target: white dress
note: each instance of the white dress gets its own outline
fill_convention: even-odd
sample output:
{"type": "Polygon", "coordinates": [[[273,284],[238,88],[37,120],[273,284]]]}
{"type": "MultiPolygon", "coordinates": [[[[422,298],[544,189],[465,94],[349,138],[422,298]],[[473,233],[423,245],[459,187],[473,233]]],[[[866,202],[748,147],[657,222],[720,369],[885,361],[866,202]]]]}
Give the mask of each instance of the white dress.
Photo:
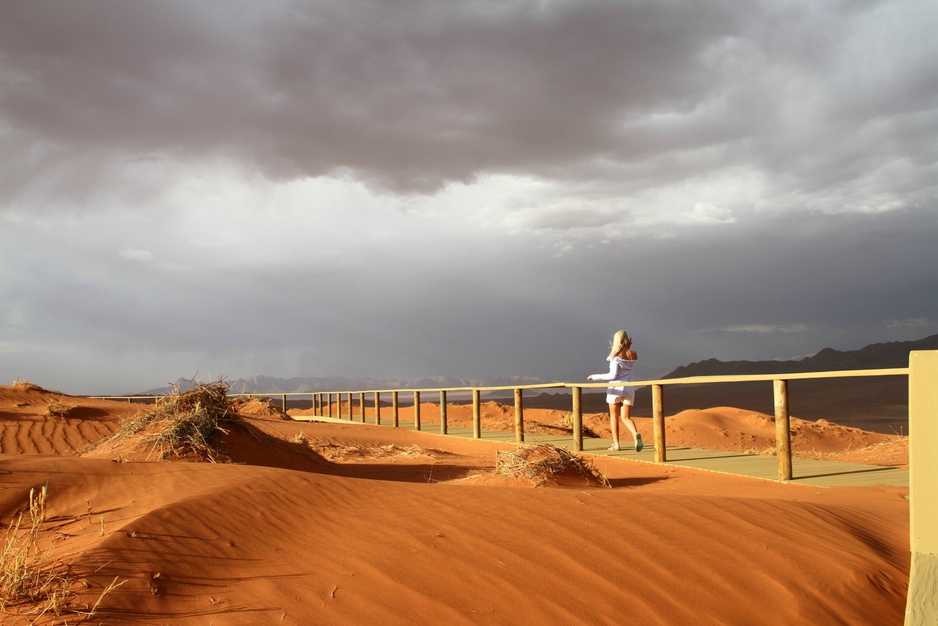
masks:
{"type": "MultiPolygon", "coordinates": [[[[610,363],[610,368],[608,373],[602,374],[595,374],[590,377],[594,380],[610,381],[614,383],[633,382],[633,370],[636,361],[623,359],[620,357],[616,356],[609,359],[610,363]]],[[[622,402],[630,405],[634,402],[635,388],[630,386],[610,386],[607,390],[607,403],[612,404],[622,402]]]]}

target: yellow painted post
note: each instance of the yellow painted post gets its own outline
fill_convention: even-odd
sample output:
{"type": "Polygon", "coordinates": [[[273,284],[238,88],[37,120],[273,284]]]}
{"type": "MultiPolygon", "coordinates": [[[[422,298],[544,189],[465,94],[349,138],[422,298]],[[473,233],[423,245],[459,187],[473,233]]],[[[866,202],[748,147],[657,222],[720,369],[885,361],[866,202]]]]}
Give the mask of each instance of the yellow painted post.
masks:
{"type": "Polygon", "coordinates": [[[481,420],[480,397],[480,389],[472,389],[473,413],[473,438],[477,439],[481,438],[481,420]]]}
{"type": "Polygon", "coordinates": [[[380,412],[380,392],[376,391],[374,393],[374,399],[375,421],[375,425],[381,425],[380,412]]]}
{"type": "Polygon", "coordinates": [[[441,434],[448,435],[447,420],[447,392],[444,390],[440,390],[440,424],[441,434]]]}
{"type": "Polygon", "coordinates": [[[583,434],[582,411],[582,389],[579,387],[572,387],[572,430],[574,446],[574,452],[580,452],[583,450],[583,434]]]}
{"type": "Polygon", "coordinates": [[[524,443],[523,409],[522,389],[514,389],[514,396],[515,418],[515,434],[517,443],[524,443]]]}
{"type": "Polygon", "coordinates": [[[910,535],[911,563],[905,618],[905,626],[922,626],[938,624],[938,597],[935,592],[938,587],[938,480],[938,456],[934,453],[938,446],[938,351],[911,351],[909,359],[909,411],[910,535]]]}
{"type": "Polygon", "coordinates": [[[329,392],[326,394],[327,404],[327,415],[328,417],[332,417],[332,394],[333,393],[329,392]]]}
{"type": "Polygon", "coordinates": [[[778,481],[787,481],[792,479],[792,458],[790,424],[790,420],[788,404],[787,380],[774,380],[774,386],[776,441],[777,459],[778,481]]]}
{"type": "Polygon", "coordinates": [[[365,396],[364,392],[359,392],[359,402],[361,422],[365,424],[365,396]]]}
{"type": "Polygon", "coordinates": [[[395,428],[399,427],[399,391],[392,391],[392,426],[395,428]]]}
{"type": "Polygon", "coordinates": [[[413,391],[414,401],[414,429],[418,431],[421,429],[420,410],[420,391],[413,391]]]}
{"type": "Polygon", "coordinates": [[[664,414],[663,385],[652,385],[653,422],[655,457],[655,461],[662,463],[667,461],[664,414]]]}

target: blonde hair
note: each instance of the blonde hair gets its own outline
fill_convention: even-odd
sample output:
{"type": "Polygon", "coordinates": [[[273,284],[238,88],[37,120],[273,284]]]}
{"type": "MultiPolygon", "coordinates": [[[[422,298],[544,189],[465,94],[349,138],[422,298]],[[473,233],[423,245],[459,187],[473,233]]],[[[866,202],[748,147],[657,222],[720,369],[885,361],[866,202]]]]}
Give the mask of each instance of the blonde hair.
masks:
{"type": "Polygon", "coordinates": [[[615,333],[612,343],[611,341],[611,350],[609,355],[609,359],[613,358],[625,349],[631,348],[632,340],[624,330],[620,330],[615,333]]]}

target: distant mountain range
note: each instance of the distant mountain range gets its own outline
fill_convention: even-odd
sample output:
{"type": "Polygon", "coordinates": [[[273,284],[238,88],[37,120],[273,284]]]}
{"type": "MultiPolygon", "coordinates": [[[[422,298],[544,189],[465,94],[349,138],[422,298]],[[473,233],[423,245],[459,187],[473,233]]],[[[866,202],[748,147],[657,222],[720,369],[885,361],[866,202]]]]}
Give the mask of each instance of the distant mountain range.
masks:
{"type": "Polygon", "coordinates": [[[698,376],[768,374],[867,369],[901,368],[909,366],[909,352],[916,350],[938,350],[938,334],[920,340],[871,344],[859,350],[843,351],[825,348],[814,355],[794,360],[752,361],[721,361],[714,358],[679,367],[662,378],[678,378],[698,376]]]}
{"type": "MultiPolygon", "coordinates": [[[[423,377],[409,380],[372,378],[356,379],[341,377],[301,378],[278,378],[261,375],[229,381],[230,387],[229,393],[275,394],[280,393],[310,393],[320,391],[349,391],[379,389],[429,389],[438,388],[518,386],[542,384],[550,381],[534,377],[508,376],[484,379],[464,379],[448,377],[423,377]]],[[[171,386],[144,391],[141,395],[163,395],[173,391],[171,386]]],[[[187,390],[193,380],[179,378],[175,384],[181,390],[187,390]]]]}
{"type": "MultiPolygon", "coordinates": [[[[920,340],[872,344],[858,350],[842,351],[826,348],[813,355],[795,360],[749,361],[724,361],[710,359],[679,367],[662,378],[677,378],[695,376],[790,373],[818,371],[891,368],[907,367],[910,350],[938,350],[938,334],[920,340]]],[[[447,377],[425,377],[407,380],[370,378],[354,379],[339,377],[307,378],[279,378],[261,375],[229,381],[231,393],[275,394],[280,393],[310,393],[320,391],[351,391],[373,389],[413,389],[531,385],[554,382],[534,377],[511,376],[483,379],[463,379],[447,377]]],[[[174,390],[170,386],[145,391],[140,395],[164,395],[174,390]]],[[[180,390],[186,390],[192,381],[180,378],[175,383],[180,390]]]]}

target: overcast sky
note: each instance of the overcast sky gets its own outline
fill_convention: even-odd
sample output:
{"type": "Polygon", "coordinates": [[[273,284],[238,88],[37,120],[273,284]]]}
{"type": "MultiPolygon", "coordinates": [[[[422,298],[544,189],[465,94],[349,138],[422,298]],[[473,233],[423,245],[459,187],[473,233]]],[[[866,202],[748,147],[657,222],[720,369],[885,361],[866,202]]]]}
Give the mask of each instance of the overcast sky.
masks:
{"type": "Polygon", "coordinates": [[[68,393],[128,393],[161,386],[180,377],[379,377],[527,375],[556,379],[605,370],[608,341],[619,327],[633,334],[642,379],[706,358],[763,360],[938,334],[938,4],[933,0],[543,1],[345,0],[152,2],[7,0],[0,4],[0,385],[23,379],[68,393]]]}

